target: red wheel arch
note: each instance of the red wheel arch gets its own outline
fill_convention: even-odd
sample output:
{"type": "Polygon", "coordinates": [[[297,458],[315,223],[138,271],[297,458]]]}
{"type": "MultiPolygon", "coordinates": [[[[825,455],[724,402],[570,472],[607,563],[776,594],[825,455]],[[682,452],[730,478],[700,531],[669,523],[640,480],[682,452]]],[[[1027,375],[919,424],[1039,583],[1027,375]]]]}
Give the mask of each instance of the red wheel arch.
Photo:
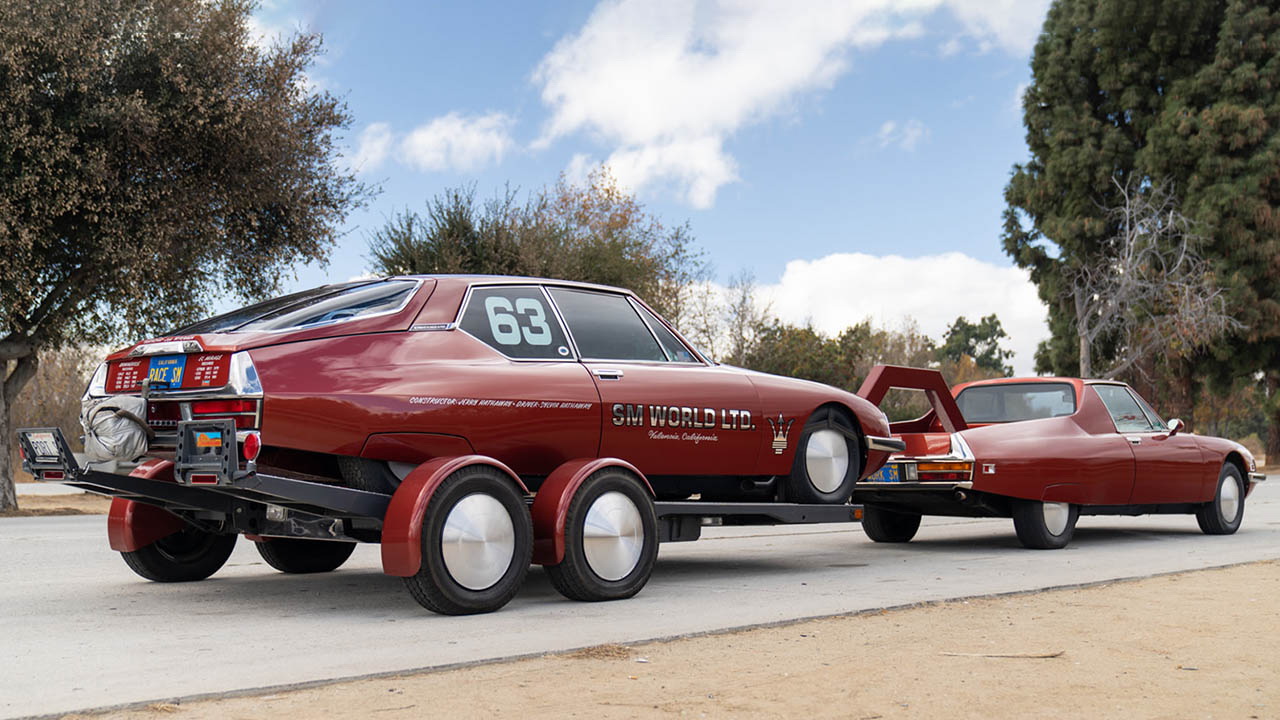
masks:
{"type": "Polygon", "coordinates": [[[563,561],[565,553],[564,529],[570,503],[579,486],[594,473],[607,467],[619,467],[633,474],[641,480],[652,496],[654,492],[650,483],[637,468],[624,460],[613,458],[591,458],[574,460],[563,463],[544,481],[535,497],[531,512],[534,532],[533,563],[543,565],[555,565],[563,561]]]}
{"type": "MultiPolygon", "coordinates": [[[[108,516],[108,538],[111,549],[120,552],[134,552],[183,529],[186,524],[181,518],[163,509],[147,504],[116,497],[112,502],[108,516]]],[[[151,479],[173,479],[173,462],[165,460],[151,459],[142,463],[131,472],[130,476],[151,479]]]]}
{"type": "Polygon", "coordinates": [[[442,482],[455,472],[470,465],[483,464],[492,466],[507,474],[521,490],[528,493],[527,487],[509,467],[495,459],[479,455],[436,458],[420,465],[407,475],[396,490],[384,516],[381,543],[381,555],[384,574],[408,578],[418,573],[422,563],[421,538],[424,514],[431,497],[442,482]]]}

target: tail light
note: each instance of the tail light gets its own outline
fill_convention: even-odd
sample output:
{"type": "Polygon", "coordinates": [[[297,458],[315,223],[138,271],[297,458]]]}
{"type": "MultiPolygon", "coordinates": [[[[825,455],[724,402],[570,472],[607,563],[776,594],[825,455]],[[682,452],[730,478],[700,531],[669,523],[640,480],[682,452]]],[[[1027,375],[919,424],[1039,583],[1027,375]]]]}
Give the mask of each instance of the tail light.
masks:
{"type": "Polygon", "coordinates": [[[242,446],[242,455],[246,461],[251,462],[255,461],[262,447],[260,435],[258,432],[250,432],[245,434],[242,446]]]}
{"type": "Polygon", "coordinates": [[[223,400],[203,400],[191,402],[190,406],[192,419],[229,419],[233,420],[237,429],[257,428],[258,400],[223,400]]]}
{"type": "Polygon", "coordinates": [[[960,462],[921,462],[916,464],[917,476],[920,481],[957,481],[968,480],[972,478],[973,464],[970,460],[960,462]]]}

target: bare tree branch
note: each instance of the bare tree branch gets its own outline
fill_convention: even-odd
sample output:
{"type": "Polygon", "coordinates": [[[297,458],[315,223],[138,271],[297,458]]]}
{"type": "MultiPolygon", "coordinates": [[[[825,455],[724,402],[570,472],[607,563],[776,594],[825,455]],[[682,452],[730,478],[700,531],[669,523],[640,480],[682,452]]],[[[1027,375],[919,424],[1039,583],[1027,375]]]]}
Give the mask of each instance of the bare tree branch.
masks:
{"type": "Polygon", "coordinates": [[[1124,184],[1114,179],[1122,203],[1106,212],[1117,231],[1094,257],[1085,259],[1069,271],[1070,286],[1067,291],[1076,311],[1082,377],[1095,376],[1095,350],[1101,340],[1116,340],[1116,352],[1100,376],[1111,379],[1159,351],[1181,355],[1243,325],[1227,313],[1224,292],[1216,286],[1208,266],[1195,250],[1201,241],[1191,221],[1179,212],[1176,197],[1163,186],[1143,186],[1131,176],[1124,184]]]}

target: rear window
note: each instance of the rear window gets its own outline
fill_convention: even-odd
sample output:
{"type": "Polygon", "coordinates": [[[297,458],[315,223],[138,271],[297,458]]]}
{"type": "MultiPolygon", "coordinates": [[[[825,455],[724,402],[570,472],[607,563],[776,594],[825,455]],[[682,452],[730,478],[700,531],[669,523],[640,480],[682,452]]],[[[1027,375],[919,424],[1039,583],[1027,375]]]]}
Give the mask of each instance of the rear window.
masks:
{"type": "Polygon", "coordinates": [[[974,386],[964,389],[957,398],[957,403],[966,423],[1001,423],[1072,415],[1077,407],[1073,386],[1067,383],[1024,383],[974,386]]]}
{"type": "Polygon", "coordinates": [[[420,283],[414,280],[391,280],[387,281],[349,283],[329,285],[269,300],[242,308],[171,331],[166,336],[190,335],[194,334],[298,329],[323,325],[400,310],[406,305],[420,283]]]}
{"type": "Polygon", "coordinates": [[[418,282],[411,280],[392,280],[347,288],[335,293],[306,299],[251,321],[236,329],[241,332],[262,331],[272,331],[307,328],[392,312],[402,309],[418,286],[418,282]]]}

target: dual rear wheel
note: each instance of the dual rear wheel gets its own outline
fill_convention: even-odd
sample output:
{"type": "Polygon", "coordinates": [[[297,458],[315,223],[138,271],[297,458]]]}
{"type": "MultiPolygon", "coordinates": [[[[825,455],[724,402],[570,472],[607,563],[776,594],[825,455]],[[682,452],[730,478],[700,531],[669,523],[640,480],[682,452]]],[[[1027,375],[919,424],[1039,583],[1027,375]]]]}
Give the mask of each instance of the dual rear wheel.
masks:
{"type": "MultiPolygon", "coordinates": [[[[441,614],[456,615],[490,612],[501,608],[517,594],[527,574],[532,557],[533,527],[522,491],[500,470],[479,464],[455,472],[440,485],[428,503],[422,529],[422,564],[416,575],[404,579],[412,596],[423,606],[441,614]]],[[[554,587],[569,599],[592,601],[620,599],[634,595],[646,584],[657,557],[657,518],[649,491],[636,477],[620,469],[607,468],[592,475],[580,485],[571,500],[565,522],[565,554],[562,563],[545,568],[554,587]]]]}

